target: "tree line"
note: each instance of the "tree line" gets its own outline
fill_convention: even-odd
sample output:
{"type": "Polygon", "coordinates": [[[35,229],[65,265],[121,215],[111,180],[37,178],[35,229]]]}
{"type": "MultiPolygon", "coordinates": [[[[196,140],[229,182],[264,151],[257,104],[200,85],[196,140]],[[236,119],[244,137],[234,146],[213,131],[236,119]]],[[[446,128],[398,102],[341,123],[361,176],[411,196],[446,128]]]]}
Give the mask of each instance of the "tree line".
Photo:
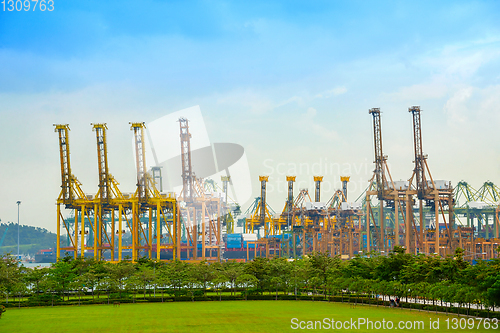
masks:
{"type": "MultiPolygon", "coordinates": [[[[57,240],[57,235],[43,228],[25,225],[19,225],[19,239],[21,254],[28,254],[33,255],[42,249],[54,248],[57,240]]],[[[18,227],[17,223],[9,222],[11,223],[0,223],[0,242],[3,237],[3,243],[0,244],[0,253],[15,252],[17,253],[18,235],[18,227]]]]}
{"type": "Polygon", "coordinates": [[[305,295],[325,299],[334,298],[339,301],[381,302],[387,304],[389,295],[398,296],[404,302],[410,303],[416,299],[424,300],[427,308],[444,309],[451,304],[467,312],[472,308],[494,309],[500,305],[500,260],[478,261],[474,266],[464,260],[463,251],[459,248],[453,256],[446,257],[406,254],[403,248],[397,247],[387,256],[372,254],[343,261],[337,256],[332,257],[327,254],[317,253],[298,260],[256,258],[252,261],[245,263],[230,261],[189,263],[182,261],[163,262],[142,258],[135,263],[128,261],[112,263],[90,259],[74,259],[66,257],[48,267],[42,268],[25,268],[10,256],[4,255],[0,261],[0,295],[3,305],[24,304],[53,304],[67,301],[98,300],[108,301],[115,299],[135,301],[143,299],[162,301],[167,297],[172,298],[202,299],[208,295],[219,300],[231,297],[247,298],[257,295],[266,295],[275,299],[292,298],[299,299],[305,295]]]}

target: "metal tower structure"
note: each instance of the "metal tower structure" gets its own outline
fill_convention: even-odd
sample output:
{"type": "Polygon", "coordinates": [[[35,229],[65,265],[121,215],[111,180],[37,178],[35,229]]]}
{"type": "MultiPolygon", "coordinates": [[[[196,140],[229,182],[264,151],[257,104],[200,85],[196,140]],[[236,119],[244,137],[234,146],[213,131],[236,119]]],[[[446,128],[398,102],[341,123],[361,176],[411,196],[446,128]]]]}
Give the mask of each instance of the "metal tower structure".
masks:
{"type": "Polygon", "coordinates": [[[286,213],[287,228],[290,228],[293,218],[293,203],[294,199],[293,192],[293,183],[295,182],[296,176],[286,176],[286,180],[288,185],[288,190],[287,201],[283,213],[286,213]]]}
{"type": "Polygon", "coordinates": [[[192,171],[191,158],[191,153],[190,142],[191,134],[189,133],[189,129],[188,120],[185,118],[179,118],[180,128],[181,152],[182,175],[183,183],[183,202],[192,202],[195,196],[194,191],[194,185],[195,177],[192,171]]]}
{"type": "MultiPolygon", "coordinates": [[[[458,245],[454,238],[453,188],[450,182],[442,181],[434,181],[427,163],[427,155],[423,154],[422,142],[421,119],[421,111],[419,106],[412,106],[407,111],[412,114],[413,123],[414,161],[415,166],[409,182],[410,184],[406,197],[407,205],[407,215],[413,219],[414,214],[409,212],[413,209],[413,201],[412,197],[416,195],[419,201],[419,236],[414,246],[419,248],[420,252],[429,253],[436,253],[441,255],[452,254],[458,245]],[[434,212],[435,232],[425,232],[424,236],[425,220],[423,210],[423,203],[424,199],[427,206],[434,208],[434,212]],[[444,235],[440,235],[440,215],[442,216],[445,229],[444,235]],[[445,208],[448,208],[448,219],[445,218],[445,208]],[[441,244],[440,238],[443,238],[443,247],[441,244]]],[[[406,236],[406,244],[407,250],[413,245],[406,236]]]]}
{"type": "Polygon", "coordinates": [[[269,226],[266,226],[266,184],[268,181],[269,176],[261,176],[260,175],[259,180],[261,184],[261,195],[260,216],[260,223],[263,227],[264,225],[265,233],[267,236],[269,233],[269,226]]]}
{"type": "Polygon", "coordinates": [[[341,177],[342,187],[343,196],[342,201],[347,201],[347,185],[350,180],[350,177],[341,177]]]}
{"type": "Polygon", "coordinates": [[[186,245],[181,247],[187,252],[187,258],[197,259],[199,250],[201,250],[201,260],[207,259],[207,250],[208,252],[208,260],[220,260],[222,242],[221,225],[221,198],[206,192],[201,179],[197,179],[192,169],[191,151],[189,125],[188,119],[184,118],[179,119],[180,127],[181,159],[182,170],[183,188],[179,197],[185,204],[182,209],[182,213],[187,239],[186,245]],[[214,250],[216,253],[215,257],[213,254],[214,250]]]}
{"type": "Polygon", "coordinates": [[[161,259],[161,250],[172,252],[172,257],[180,259],[180,240],[181,230],[180,226],[177,202],[173,194],[162,194],[156,187],[154,178],[146,171],[146,164],[144,142],[144,136],[145,124],[142,122],[131,122],[131,129],[134,133],[136,164],[137,188],[134,196],[132,199],[132,224],[130,227],[132,235],[132,243],[130,247],[132,251],[132,260],[135,261],[140,257],[141,251],[146,252],[148,257],[152,258],[153,251],[156,250],[156,258],[161,259]]]}
{"type": "MultiPolygon", "coordinates": [[[[78,180],[72,173],[70,159],[69,131],[70,129],[68,124],[54,124],[55,130],[58,134],[59,138],[59,145],[61,173],[61,191],[57,200],[57,227],[56,256],[59,260],[62,250],[72,252],[75,259],[76,259],[80,250],[83,257],[84,249],[85,232],[80,226],[85,226],[85,218],[93,214],[93,203],[92,199],[87,197],[81,188],[81,184],[78,180]],[[64,218],[60,206],[73,211],[74,217],[74,223],[70,223],[70,221],[64,218]],[[68,242],[68,246],[61,246],[61,229],[62,225],[66,231],[68,242]],[[81,234],[81,242],[79,242],[79,234],[81,234]]],[[[94,251],[98,250],[94,247],[94,251]]]]}
{"type": "Polygon", "coordinates": [[[245,232],[253,233],[258,231],[263,230],[264,236],[273,235],[276,233],[274,226],[273,216],[274,212],[269,206],[266,201],[266,184],[269,178],[268,176],[259,176],[259,179],[261,191],[261,196],[256,199],[253,206],[251,206],[247,212],[250,210],[250,216],[247,217],[245,223],[245,232]]]}
{"type": "Polygon", "coordinates": [[[224,200],[222,204],[222,210],[224,218],[223,219],[223,225],[225,225],[227,234],[233,234],[234,232],[234,219],[228,204],[228,185],[230,181],[230,176],[221,176],[221,180],[223,185],[224,200]]]}
{"type": "Polygon", "coordinates": [[[315,184],[315,202],[320,202],[320,189],[321,183],[323,180],[323,176],[315,176],[313,177],[315,184]]]}
{"type": "Polygon", "coordinates": [[[152,167],[151,168],[152,175],[156,188],[161,192],[159,193],[163,192],[163,181],[161,169],[163,167],[159,166],[154,166],[152,167]]]}
{"type": "Polygon", "coordinates": [[[388,240],[390,238],[394,239],[394,245],[399,245],[399,237],[400,226],[399,221],[400,211],[405,224],[405,237],[408,238],[411,232],[411,228],[408,223],[408,214],[404,215],[401,205],[401,201],[404,200],[406,187],[407,186],[404,182],[398,186],[394,183],[387,164],[387,155],[383,154],[382,142],[381,113],[379,108],[372,108],[369,111],[373,118],[374,149],[375,155],[375,166],[374,173],[369,182],[376,184],[376,190],[371,190],[366,192],[366,226],[367,242],[366,246],[367,252],[371,252],[372,236],[372,228],[375,233],[373,243],[377,251],[387,253],[389,248],[388,240]],[[394,208],[395,223],[394,224],[394,231],[388,230],[385,224],[384,204],[389,208],[394,208]],[[378,226],[375,217],[371,208],[371,196],[377,195],[379,202],[378,226]],[[371,226],[373,221],[373,229],[371,226]]]}
{"type": "MultiPolygon", "coordinates": [[[[106,134],[107,128],[106,124],[91,124],[96,134],[97,146],[98,169],[99,181],[98,187],[99,189],[94,201],[94,210],[93,233],[95,236],[94,247],[98,251],[93,255],[100,261],[104,250],[111,250],[111,256],[109,257],[114,259],[114,232],[115,230],[114,215],[111,203],[111,177],[108,166],[107,147],[107,143],[106,134]],[[106,220],[110,221],[110,225],[107,229],[106,220]]],[[[86,229],[82,225],[82,231],[86,229]]],[[[83,250],[82,255],[83,258],[83,250]]]]}

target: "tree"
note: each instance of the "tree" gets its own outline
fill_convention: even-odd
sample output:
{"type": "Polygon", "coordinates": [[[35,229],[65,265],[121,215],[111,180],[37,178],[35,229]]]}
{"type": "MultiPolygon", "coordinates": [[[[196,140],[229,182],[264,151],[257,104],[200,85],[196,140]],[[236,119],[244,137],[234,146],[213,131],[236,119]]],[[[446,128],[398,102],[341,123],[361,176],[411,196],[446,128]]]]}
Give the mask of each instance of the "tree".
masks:
{"type": "Polygon", "coordinates": [[[147,286],[151,284],[154,280],[155,278],[155,274],[154,270],[149,267],[145,265],[143,265],[135,272],[134,277],[139,281],[143,288],[143,298],[145,299],[146,292],[147,286]]]}
{"type": "Polygon", "coordinates": [[[415,255],[414,259],[404,266],[400,271],[399,280],[404,283],[416,283],[421,282],[436,283],[442,280],[444,276],[441,257],[434,255],[421,255],[423,254],[416,256],[415,255]]]}
{"type": "Polygon", "coordinates": [[[296,301],[299,294],[300,294],[300,290],[307,284],[308,278],[308,268],[310,265],[309,263],[302,260],[298,261],[299,260],[294,260],[291,267],[290,278],[291,281],[290,288],[293,288],[296,301]]]}
{"type": "Polygon", "coordinates": [[[79,275],[71,282],[70,287],[77,292],[79,299],[79,305],[81,305],[81,296],[84,292],[85,288],[85,284],[86,280],[85,275],[79,275]]]}
{"type": "Polygon", "coordinates": [[[474,302],[477,298],[477,293],[475,289],[475,288],[468,286],[464,286],[464,287],[466,290],[464,301],[468,304],[467,312],[467,316],[469,315],[470,307],[471,303],[475,303],[474,302]]]}
{"type": "MultiPolygon", "coordinates": [[[[53,280],[57,291],[62,294],[63,301],[64,300],[64,296],[69,290],[70,285],[73,281],[76,276],[73,265],[72,265],[71,261],[67,260],[61,260],[54,264],[53,264],[49,274],[50,278],[53,280]]],[[[68,301],[69,299],[69,293],[68,295],[68,301]]]]}
{"type": "Polygon", "coordinates": [[[275,289],[276,293],[276,301],[277,299],[278,291],[280,288],[285,291],[289,289],[290,282],[287,282],[291,280],[291,265],[286,259],[282,258],[277,258],[269,261],[269,277],[270,275],[269,283],[271,287],[275,289]]]}
{"type": "Polygon", "coordinates": [[[21,280],[17,280],[19,281],[14,285],[12,290],[13,294],[18,296],[18,306],[20,309],[20,304],[22,296],[26,294],[28,291],[28,290],[25,283],[21,280]]]}
{"type": "Polygon", "coordinates": [[[381,280],[375,285],[377,294],[382,296],[382,304],[385,304],[383,303],[385,300],[385,295],[388,294],[389,290],[389,282],[384,280],[381,280]]]}
{"type": "Polygon", "coordinates": [[[400,276],[405,266],[411,265],[415,257],[411,254],[407,254],[404,248],[398,246],[394,246],[394,249],[390,252],[388,256],[376,256],[375,259],[377,263],[375,270],[375,273],[378,279],[387,281],[400,280],[400,276]]]}
{"type": "Polygon", "coordinates": [[[348,278],[358,276],[367,279],[376,279],[376,275],[375,272],[377,265],[378,256],[374,254],[370,257],[363,257],[357,254],[355,257],[348,261],[346,265],[339,267],[344,277],[348,278]]]}
{"type": "Polygon", "coordinates": [[[156,271],[155,281],[154,283],[161,288],[162,298],[162,303],[164,300],[164,292],[166,287],[170,285],[170,279],[168,275],[168,273],[167,266],[164,264],[160,264],[156,271]]]}
{"type": "Polygon", "coordinates": [[[270,284],[275,287],[276,295],[275,300],[278,300],[278,292],[279,288],[283,285],[284,281],[278,276],[272,276],[270,280],[270,284]]]}
{"type": "Polygon", "coordinates": [[[192,265],[188,265],[186,271],[185,284],[190,292],[191,296],[191,300],[194,302],[195,293],[195,289],[197,286],[199,281],[197,280],[196,275],[196,269],[197,268],[192,265]]]}
{"type": "Polygon", "coordinates": [[[98,284],[99,280],[98,276],[92,270],[86,272],[78,278],[78,282],[79,281],[87,288],[91,290],[92,298],[93,302],[95,300],[94,293],[95,288],[98,284]]]}
{"type": "Polygon", "coordinates": [[[328,288],[334,293],[337,294],[340,292],[341,296],[341,301],[343,304],[343,287],[345,278],[342,277],[330,276],[327,281],[328,288]]]}
{"type": "Polygon", "coordinates": [[[356,278],[350,279],[349,289],[355,293],[356,295],[355,303],[357,303],[357,300],[359,297],[360,292],[363,291],[364,283],[364,279],[357,277],[356,278]]]}
{"type": "Polygon", "coordinates": [[[452,284],[454,291],[455,289],[454,295],[454,299],[453,297],[454,302],[458,303],[457,314],[460,315],[460,309],[462,306],[466,301],[467,288],[468,287],[457,284],[452,284]]]}
{"type": "Polygon", "coordinates": [[[13,293],[15,286],[19,283],[20,277],[20,272],[18,264],[18,260],[14,259],[9,253],[3,254],[0,258],[0,285],[6,298],[7,304],[9,300],[9,295],[13,293]]]}
{"type": "MultiPolygon", "coordinates": [[[[116,264],[105,263],[108,270],[108,274],[107,274],[110,278],[114,280],[113,286],[116,286],[120,292],[124,290],[124,285],[126,280],[132,276],[135,271],[134,265],[129,262],[123,261],[116,264]]],[[[109,281],[105,283],[109,286],[109,281]]]]}
{"type": "Polygon", "coordinates": [[[168,276],[170,280],[170,283],[173,288],[173,292],[175,296],[180,296],[182,293],[182,289],[187,285],[188,273],[188,264],[179,260],[174,260],[174,261],[166,265],[166,271],[168,276]]]}
{"type": "Polygon", "coordinates": [[[223,271],[216,271],[214,278],[212,279],[212,283],[217,292],[219,296],[219,301],[221,301],[221,296],[223,287],[229,282],[229,279],[226,274],[225,275],[223,271]]]}
{"type": "Polygon", "coordinates": [[[100,279],[97,285],[98,290],[102,290],[106,291],[107,297],[107,302],[109,305],[110,299],[110,293],[113,291],[117,291],[117,290],[121,291],[123,286],[119,286],[116,279],[111,276],[105,276],[104,278],[100,279]]]}
{"type": "Polygon", "coordinates": [[[231,285],[232,289],[231,294],[235,295],[236,280],[242,273],[243,275],[243,270],[245,266],[240,263],[232,261],[222,262],[222,270],[223,274],[225,274],[228,279],[228,281],[231,285]]]}
{"type": "Polygon", "coordinates": [[[269,282],[270,276],[270,270],[269,259],[265,258],[258,257],[250,262],[245,264],[244,269],[244,273],[252,275],[257,278],[258,282],[258,290],[262,293],[269,288],[266,287],[270,286],[269,282]]]}
{"type": "Polygon", "coordinates": [[[496,306],[500,306],[500,274],[495,275],[497,276],[490,276],[488,281],[490,286],[487,290],[487,295],[488,301],[493,307],[496,306]]]}
{"type": "Polygon", "coordinates": [[[43,293],[44,295],[50,294],[51,304],[52,307],[54,304],[55,292],[61,288],[58,285],[58,283],[54,278],[52,274],[48,274],[43,277],[39,284],[39,287],[43,293]]]}
{"type": "Polygon", "coordinates": [[[321,281],[315,281],[315,285],[322,286],[323,288],[323,294],[326,298],[326,292],[327,280],[328,276],[335,273],[340,271],[341,264],[342,262],[339,256],[332,257],[327,253],[315,253],[308,257],[310,264],[310,278],[316,277],[321,281]]]}
{"type": "Polygon", "coordinates": [[[314,297],[317,293],[317,288],[322,286],[322,282],[323,282],[322,278],[319,276],[313,276],[307,281],[309,282],[309,286],[313,288],[313,293],[312,298],[314,302],[314,297]]]}
{"type": "Polygon", "coordinates": [[[37,295],[40,293],[40,284],[41,282],[49,272],[49,268],[45,267],[41,268],[36,267],[28,271],[26,278],[26,283],[30,286],[32,291],[37,295]]]}
{"type": "MultiPolygon", "coordinates": [[[[124,284],[125,289],[128,293],[132,294],[132,298],[134,304],[135,303],[137,291],[142,284],[142,282],[138,275],[134,274],[127,278],[124,284]]],[[[120,296],[122,296],[121,293],[120,296]]]]}
{"type": "Polygon", "coordinates": [[[209,264],[205,261],[203,261],[198,264],[192,266],[193,272],[193,274],[196,280],[202,285],[203,285],[203,292],[205,296],[206,294],[206,290],[208,286],[213,279],[215,274],[214,270],[211,264],[209,264]]]}
{"type": "Polygon", "coordinates": [[[249,288],[253,288],[259,284],[259,280],[253,275],[246,273],[241,275],[235,280],[236,285],[241,286],[244,288],[245,292],[245,300],[247,300],[248,290],[249,288]]]}

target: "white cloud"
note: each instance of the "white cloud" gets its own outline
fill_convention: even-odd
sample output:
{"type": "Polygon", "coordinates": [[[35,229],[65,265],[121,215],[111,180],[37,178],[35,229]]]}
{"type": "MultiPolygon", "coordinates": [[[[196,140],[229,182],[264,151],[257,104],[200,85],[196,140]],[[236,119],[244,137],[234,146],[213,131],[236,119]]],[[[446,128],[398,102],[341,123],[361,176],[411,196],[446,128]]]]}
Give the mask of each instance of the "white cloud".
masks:
{"type": "Polygon", "coordinates": [[[300,128],[300,131],[309,135],[317,136],[325,140],[331,141],[338,140],[339,136],[337,132],[333,130],[329,129],[318,123],[316,121],[317,110],[311,107],[309,107],[306,112],[297,118],[296,127],[300,128]]]}
{"type": "Polygon", "coordinates": [[[387,98],[393,101],[399,102],[408,101],[420,101],[420,102],[431,99],[436,99],[443,98],[447,93],[449,89],[445,83],[445,80],[441,77],[436,77],[427,83],[423,83],[406,86],[399,88],[397,91],[386,94],[387,98]]]}
{"type": "Polygon", "coordinates": [[[314,98],[329,98],[340,95],[344,94],[347,92],[347,88],[343,86],[339,87],[337,87],[327,91],[325,91],[314,96],[314,98]]]}
{"type": "Polygon", "coordinates": [[[444,107],[444,111],[447,117],[448,123],[453,126],[456,125],[462,125],[468,121],[468,113],[470,112],[468,108],[467,103],[471,97],[474,89],[471,87],[467,87],[459,90],[454,93],[452,97],[448,99],[444,107]]]}
{"type": "Polygon", "coordinates": [[[243,90],[241,91],[237,91],[229,92],[221,96],[217,97],[217,104],[233,105],[238,107],[238,109],[245,109],[256,115],[260,115],[265,114],[271,111],[276,107],[276,103],[266,97],[262,94],[252,90],[243,90]]]}

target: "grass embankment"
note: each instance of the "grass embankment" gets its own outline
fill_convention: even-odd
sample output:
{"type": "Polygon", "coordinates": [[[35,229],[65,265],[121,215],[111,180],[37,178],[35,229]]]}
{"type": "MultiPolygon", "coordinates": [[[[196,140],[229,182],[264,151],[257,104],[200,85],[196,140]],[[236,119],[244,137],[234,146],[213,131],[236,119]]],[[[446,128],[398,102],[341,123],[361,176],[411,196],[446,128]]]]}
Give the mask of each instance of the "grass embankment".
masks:
{"type": "MultiPolygon", "coordinates": [[[[456,332],[461,330],[451,328],[453,318],[461,319],[455,316],[437,315],[433,313],[410,311],[403,309],[359,305],[355,307],[349,304],[305,301],[233,301],[217,302],[177,302],[110,305],[43,307],[14,309],[10,307],[0,320],[1,332],[95,332],[100,331],[109,332],[276,332],[293,331],[291,319],[296,317],[299,321],[304,321],[303,328],[310,321],[321,321],[325,318],[332,318],[336,321],[357,320],[357,318],[367,318],[372,321],[392,321],[396,327],[399,321],[423,321],[424,329],[407,330],[418,332],[437,332],[429,327],[429,320],[440,320],[439,332],[456,332]],[[450,328],[447,330],[446,319],[450,319],[450,328]]],[[[382,329],[367,329],[365,326],[350,330],[341,329],[342,332],[360,332],[387,331],[382,329]]],[[[478,322],[476,319],[474,329],[465,331],[484,332],[498,331],[493,329],[476,328],[478,322]]]]}
{"type": "MultiPolygon", "coordinates": [[[[44,248],[42,244],[22,244],[24,245],[20,245],[19,250],[20,254],[31,253],[29,254],[34,254],[41,249],[44,248]]],[[[11,245],[7,246],[4,246],[0,247],[0,254],[5,253],[10,253],[14,255],[18,254],[17,253],[17,245],[11,245]]]]}

